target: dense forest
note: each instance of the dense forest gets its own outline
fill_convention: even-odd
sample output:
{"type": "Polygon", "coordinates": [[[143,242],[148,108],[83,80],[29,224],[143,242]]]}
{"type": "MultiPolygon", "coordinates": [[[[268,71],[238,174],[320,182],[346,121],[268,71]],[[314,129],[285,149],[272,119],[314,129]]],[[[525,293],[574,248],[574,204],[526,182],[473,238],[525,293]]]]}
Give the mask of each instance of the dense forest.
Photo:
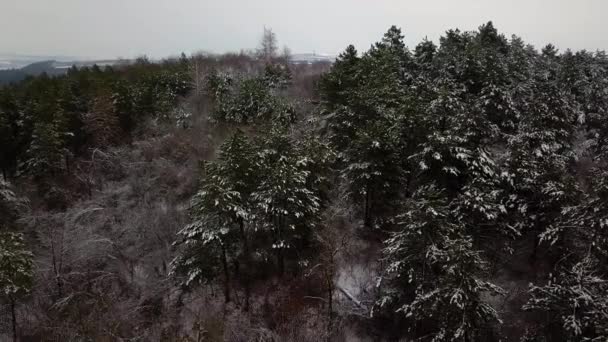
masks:
{"type": "Polygon", "coordinates": [[[66,75],[32,77],[0,88],[0,297],[0,340],[33,341],[608,341],[608,56],[603,52],[559,51],[551,44],[538,50],[518,37],[505,37],[489,22],[473,32],[449,30],[435,43],[427,39],[408,49],[402,31],[394,26],[364,53],[349,45],[333,64],[290,64],[288,49],[279,55],[275,33],[266,29],[258,51],[251,53],[183,56],[156,63],[142,57],[129,65],[70,69],[66,75]]]}

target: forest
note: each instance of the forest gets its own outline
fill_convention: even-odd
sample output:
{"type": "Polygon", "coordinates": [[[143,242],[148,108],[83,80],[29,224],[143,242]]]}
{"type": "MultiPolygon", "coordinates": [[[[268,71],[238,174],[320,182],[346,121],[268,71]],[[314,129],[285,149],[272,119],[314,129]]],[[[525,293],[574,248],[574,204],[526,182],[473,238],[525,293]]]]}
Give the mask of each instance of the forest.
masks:
{"type": "Polygon", "coordinates": [[[472,31],[449,30],[436,42],[425,39],[412,48],[405,45],[405,32],[393,25],[370,49],[359,51],[351,44],[331,63],[290,64],[289,49],[279,52],[276,34],[266,28],[257,51],[219,55],[197,54],[154,61],[142,56],[129,65],[72,68],[64,75],[36,75],[0,88],[0,341],[379,341],[462,342],[485,341],[608,341],[608,56],[602,51],[560,51],[550,44],[538,49],[517,36],[505,37],[489,22],[472,31]]]}

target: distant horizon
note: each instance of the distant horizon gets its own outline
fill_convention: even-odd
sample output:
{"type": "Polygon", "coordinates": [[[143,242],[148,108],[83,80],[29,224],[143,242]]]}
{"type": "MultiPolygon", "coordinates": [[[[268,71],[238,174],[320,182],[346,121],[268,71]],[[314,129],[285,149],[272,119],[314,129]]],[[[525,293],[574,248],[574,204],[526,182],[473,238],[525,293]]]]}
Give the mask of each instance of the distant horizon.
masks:
{"type": "MultiPolygon", "coordinates": [[[[9,53],[0,51],[0,62],[2,62],[5,57],[14,58],[28,58],[35,59],[39,61],[48,61],[53,60],[62,62],[79,61],[117,60],[133,60],[144,56],[154,60],[160,60],[174,58],[179,58],[183,52],[180,52],[164,56],[156,57],[152,57],[146,54],[141,54],[129,57],[125,57],[121,56],[117,57],[107,57],[85,56],[54,55],[48,54],[35,54],[9,53]]],[[[186,56],[192,56],[200,54],[222,55],[225,54],[247,52],[254,52],[254,49],[243,49],[239,51],[229,51],[220,53],[211,51],[199,51],[191,53],[186,53],[186,56]]],[[[292,52],[292,56],[311,55],[329,57],[336,57],[339,53],[332,54],[314,51],[308,52],[292,52]]]]}
{"type": "Polygon", "coordinates": [[[486,22],[493,21],[498,31],[508,37],[514,34],[538,48],[550,43],[563,51],[567,49],[595,51],[608,49],[608,23],[603,17],[608,10],[608,2],[589,0],[574,2],[567,0],[535,0],[489,1],[464,0],[458,1],[430,0],[420,3],[392,0],[379,0],[372,2],[361,0],[336,0],[332,1],[310,0],[303,2],[268,0],[253,3],[242,0],[224,0],[220,2],[208,0],[129,0],[85,1],[75,0],[28,0],[16,1],[0,0],[5,2],[0,13],[0,32],[7,32],[0,42],[0,50],[27,55],[73,56],[80,58],[130,58],[143,55],[156,59],[171,56],[184,52],[189,55],[198,51],[211,51],[218,54],[255,48],[264,27],[272,28],[277,35],[280,46],[286,45],[294,51],[317,51],[333,55],[339,53],[350,44],[364,51],[393,24],[403,29],[406,44],[411,48],[426,37],[435,42],[448,30],[457,28],[463,31],[473,31],[486,22]]]}
{"type": "MultiPolygon", "coordinates": [[[[119,55],[113,57],[109,56],[76,55],[58,54],[33,54],[17,52],[12,52],[0,51],[0,63],[6,60],[6,58],[17,58],[14,60],[22,60],[31,59],[33,63],[45,61],[72,62],[108,61],[123,60],[133,60],[142,57],[146,57],[155,61],[160,61],[164,59],[179,58],[183,52],[188,57],[202,54],[217,55],[247,53],[254,53],[256,48],[242,48],[242,49],[230,51],[212,51],[201,49],[194,49],[189,52],[183,51],[171,53],[160,56],[156,56],[144,53],[136,54],[131,56],[119,55]]],[[[534,48],[539,50],[550,44],[556,47],[560,54],[569,50],[573,52],[584,51],[591,52],[608,51],[608,49],[600,48],[591,49],[585,48],[578,49],[566,47],[561,47],[555,43],[549,42],[539,45],[528,42],[525,37],[514,35],[522,39],[527,44],[531,44],[534,48]]],[[[343,52],[348,45],[341,50],[333,53],[329,52],[312,50],[313,51],[298,51],[290,53],[294,56],[313,55],[334,58],[343,52]]],[[[357,46],[353,44],[360,53],[368,50],[373,43],[368,46],[364,47],[357,46]]],[[[439,39],[431,40],[426,37],[422,39],[429,39],[439,46],[439,39]]],[[[507,39],[511,39],[513,35],[509,35],[502,33],[507,39]]],[[[408,45],[407,47],[412,51],[415,46],[408,45]]],[[[377,42],[383,37],[380,35],[376,40],[377,42]]],[[[470,30],[460,30],[463,31],[472,31],[470,30]]]]}

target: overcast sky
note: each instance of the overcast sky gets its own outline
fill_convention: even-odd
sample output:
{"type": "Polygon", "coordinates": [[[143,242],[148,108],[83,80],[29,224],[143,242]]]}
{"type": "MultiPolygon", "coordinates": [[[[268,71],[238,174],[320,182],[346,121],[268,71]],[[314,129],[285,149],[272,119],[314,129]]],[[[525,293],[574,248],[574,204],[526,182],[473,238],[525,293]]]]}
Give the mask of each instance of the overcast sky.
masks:
{"type": "Polygon", "coordinates": [[[42,55],[64,55],[86,57],[126,58],[144,54],[154,57],[161,57],[198,51],[225,52],[255,47],[264,26],[270,27],[277,33],[280,43],[289,46],[293,52],[313,52],[335,54],[351,43],[361,50],[367,49],[371,43],[378,40],[391,24],[395,24],[403,28],[408,46],[413,46],[425,36],[435,41],[449,28],[472,30],[491,19],[497,28],[508,36],[516,34],[537,46],[552,42],[561,49],[608,49],[608,1],[602,0],[410,0],[131,0],[0,0],[0,52],[42,55]]]}

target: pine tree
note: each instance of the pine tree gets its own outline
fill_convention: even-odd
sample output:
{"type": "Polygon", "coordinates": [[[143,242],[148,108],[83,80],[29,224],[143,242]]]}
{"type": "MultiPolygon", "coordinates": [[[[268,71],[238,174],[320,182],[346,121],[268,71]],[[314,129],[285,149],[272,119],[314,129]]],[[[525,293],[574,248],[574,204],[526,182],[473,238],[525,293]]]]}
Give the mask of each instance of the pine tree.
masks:
{"type": "Polygon", "coordinates": [[[347,149],[340,154],[345,166],[341,173],[347,184],[351,198],[362,208],[363,216],[363,222],[366,227],[373,227],[382,212],[389,209],[391,204],[398,196],[397,191],[404,175],[400,158],[398,134],[396,130],[396,126],[377,121],[369,124],[367,128],[356,132],[354,138],[347,149]]]}
{"type": "Polygon", "coordinates": [[[18,214],[18,210],[22,203],[22,202],[15,194],[11,188],[8,182],[0,179],[0,227],[7,227],[13,224],[16,219],[18,214]]]}
{"type": "Polygon", "coordinates": [[[13,89],[5,88],[0,90],[0,167],[2,170],[2,175],[4,179],[13,174],[17,167],[18,160],[22,147],[24,141],[22,112],[13,89]]]}
{"type": "Polygon", "coordinates": [[[339,57],[333,70],[322,78],[320,85],[325,109],[328,113],[329,137],[339,157],[342,170],[341,174],[347,185],[351,197],[361,209],[364,225],[370,227],[375,225],[375,221],[383,211],[390,211],[392,199],[397,197],[396,190],[401,183],[406,172],[400,151],[408,144],[401,141],[401,119],[400,114],[409,104],[410,87],[413,77],[408,71],[413,64],[413,60],[403,41],[401,30],[392,26],[380,41],[361,57],[357,57],[357,51],[351,46],[339,57]]]}
{"type": "Polygon", "coordinates": [[[554,221],[540,236],[541,240],[553,246],[559,247],[565,253],[573,253],[577,255],[589,255],[598,261],[596,271],[602,274],[608,271],[608,171],[603,167],[595,167],[590,170],[588,177],[585,181],[590,185],[585,193],[564,205],[559,216],[554,221]]]}
{"type": "Polygon", "coordinates": [[[413,162],[419,178],[419,183],[435,182],[448,191],[449,196],[456,194],[472,179],[479,177],[492,178],[496,172],[493,158],[484,148],[482,143],[487,135],[492,133],[492,127],[483,116],[469,112],[470,107],[464,98],[464,88],[447,79],[438,80],[436,87],[437,93],[420,117],[416,118],[415,125],[421,127],[422,136],[416,150],[408,158],[413,162]]]}
{"type": "Polygon", "coordinates": [[[422,70],[426,71],[430,71],[433,67],[433,61],[436,55],[437,51],[437,46],[431,41],[425,38],[422,42],[417,45],[414,51],[414,58],[417,64],[422,70]]]}
{"type": "Polygon", "coordinates": [[[568,171],[574,161],[573,144],[577,123],[578,111],[572,95],[561,88],[557,80],[557,67],[554,55],[548,54],[537,66],[537,70],[526,98],[524,110],[527,114],[520,122],[517,134],[510,137],[508,142],[509,154],[506,163],[506,171],[514,181],[513,194],[519,198],[521,217],[518,223],[529,232],[540,235],[536,238],[531,261],[536,259],[537,246],[540,242],[552,240],[551,236],[559,224],[562,211],[576,202],[580,192],[572,173],[568,171]]]}
{"type": "Polygon", "coordinates": [[[279,273],[283,276],[285,269],[285,258],[290,251],[295,253],[300,246],[310,240],[310,232],[314,227],[319,215],[321,204],[318,191],[310,181],[311,173],[309,169],[309,160],[307,156],[302,154],[292,139],[280,128],[273,128],[267,137],[258,142],[259,149],[256,156],[259,169],[260,182],[252,196],[258,208],[258,225],[264,230],[270,232],[272,239],[272,249],[276,255],[279,273]]]}
{"type": "Polygon", "coordinates": [[[14,149],[15,139],[8,115],[0,109],[0,168],[2,171],[3,180],[7,180],[9,170],[11,166],[11,156],[14,149]]]}
{"type": "Polygon", "coordinates": [[[131,132],[134,128],[138,119],[144,113],[137,112],[135,109],[135,99],[133,87],[124,81],[117,81],[112,84],[112,93],[111,97],[115,112],[118,117],[122,129],[126,132],[131,132]]]}
{"type": "Polygon", "coordinates": [[[34,266],[33,263],[33,255],[25,247],[22,235],[17,233],[4,231],[0,228],[0,293],[2,298],[10,303],[12,319],[13,341],[18,341],[17,328],[16,307],[18,299],[28,293],[32,287],[34,266]]]}
{"type": "Polygon", "coordinates": [[[420,341],[470,341],[482,339],[484,335],[484,329],[499,321],[497,311],[482,299],[487,294],[494,295],[502,293],[501,289],[483,279],[486,262],[481,258],[481,253],[473,248],[471,237],[466,235],[464,227],[453,215],[443,194],[433,186],[424,186],[419,189],[410,200],[405,203],[404,211],[396,218],[398,229],[386,242],[385,252],[386,258],[389,263],[383,280],[384,292],[377,305],[381,309],[388,309],[402,315],[408,322],[408,335],[420,341]]]}
{"type": "Polygon", "coordinates": [[[53,175],[63,168],[64,164],[62,163],[64,156],[64,135],[60,132],[58,122],[45,122],[39,121],[34,124],[34,128],[32,134],[32,139],[26,154],[28,159],[24,162],[23,171],[26,173],[32,174],[38,177],[48,174],[53,175]]]}
{"type": "Polygon", "coordinates": [[[274,89],[285,89],[291,84],[292,78],[292,74],[290,69],[288,65],[276,63],[267,63],[264,69],[263,78],[265,83],[269,88],[274,89]]]}
{"type": "Polygon", "coordinates": [[[94,146],[103,147],[108,147],[116,143],[121,135],[121,130],[119,117],[116,113],[116,110],[109,95],[98,95],[91,106],[91,111],[84,116],[85,131],[87,132],[94,146]]]}
{"type": "Polygon", "coordinates": [[[359,68],[358,64],[359,60],[358,53],[353,45],[349,45],[337,58],[332,67],[331,71],[322,75],[319,81],[319,87],[321,96],[327,105],[332,109],[338,106],[345,106],[351,103],[351,97],[358,86],[359,68]]]}
{"type": "Polygon", "coordinates": [[[524,306],[525,310],[543,313],[544,320],[540,322],[534,334],[536,338],[575,341],[605,341],[608,337],[608,281],[595,271],[598,267],[592,258],[587,257],[570,268],[559,270],[557,274],[549,276],[549,281],[544,286],[530,285],[530,298],[524,306]]]}
{"type": "MultiPolygon", "coordinates": [[[[175,264],[178,271],[187,274],[186,285],[214,277],[209,262],[213,260],[220,260],[223,268],[225,293],[226,302],[230,301],[229,254],[237,250],[236,241],[241,240],[245,272],[249,275],[250,259],[250,254],[248,226],[254,215],[252,208],[252,192],[255,188],[257,180],[257,171],[252,159],[254,155],[251,145],[242,132],[237,132],[233,137],[223,144],[217,161],[209,162],[205,165],[202,179],[201,188],[192,200],[192,216],[193,222],[184,228],[180,233],[184,241],[185,247],[182,254],[175,264]],[[205,256],[210,254],[216,254],[212,260],[205,260],[205,256]],[[200,250],[210,249],[201,255],[200,250]]],[[[249,279],[245,279],[247,295],[247,306],[249,293],[249,279]]]]}

